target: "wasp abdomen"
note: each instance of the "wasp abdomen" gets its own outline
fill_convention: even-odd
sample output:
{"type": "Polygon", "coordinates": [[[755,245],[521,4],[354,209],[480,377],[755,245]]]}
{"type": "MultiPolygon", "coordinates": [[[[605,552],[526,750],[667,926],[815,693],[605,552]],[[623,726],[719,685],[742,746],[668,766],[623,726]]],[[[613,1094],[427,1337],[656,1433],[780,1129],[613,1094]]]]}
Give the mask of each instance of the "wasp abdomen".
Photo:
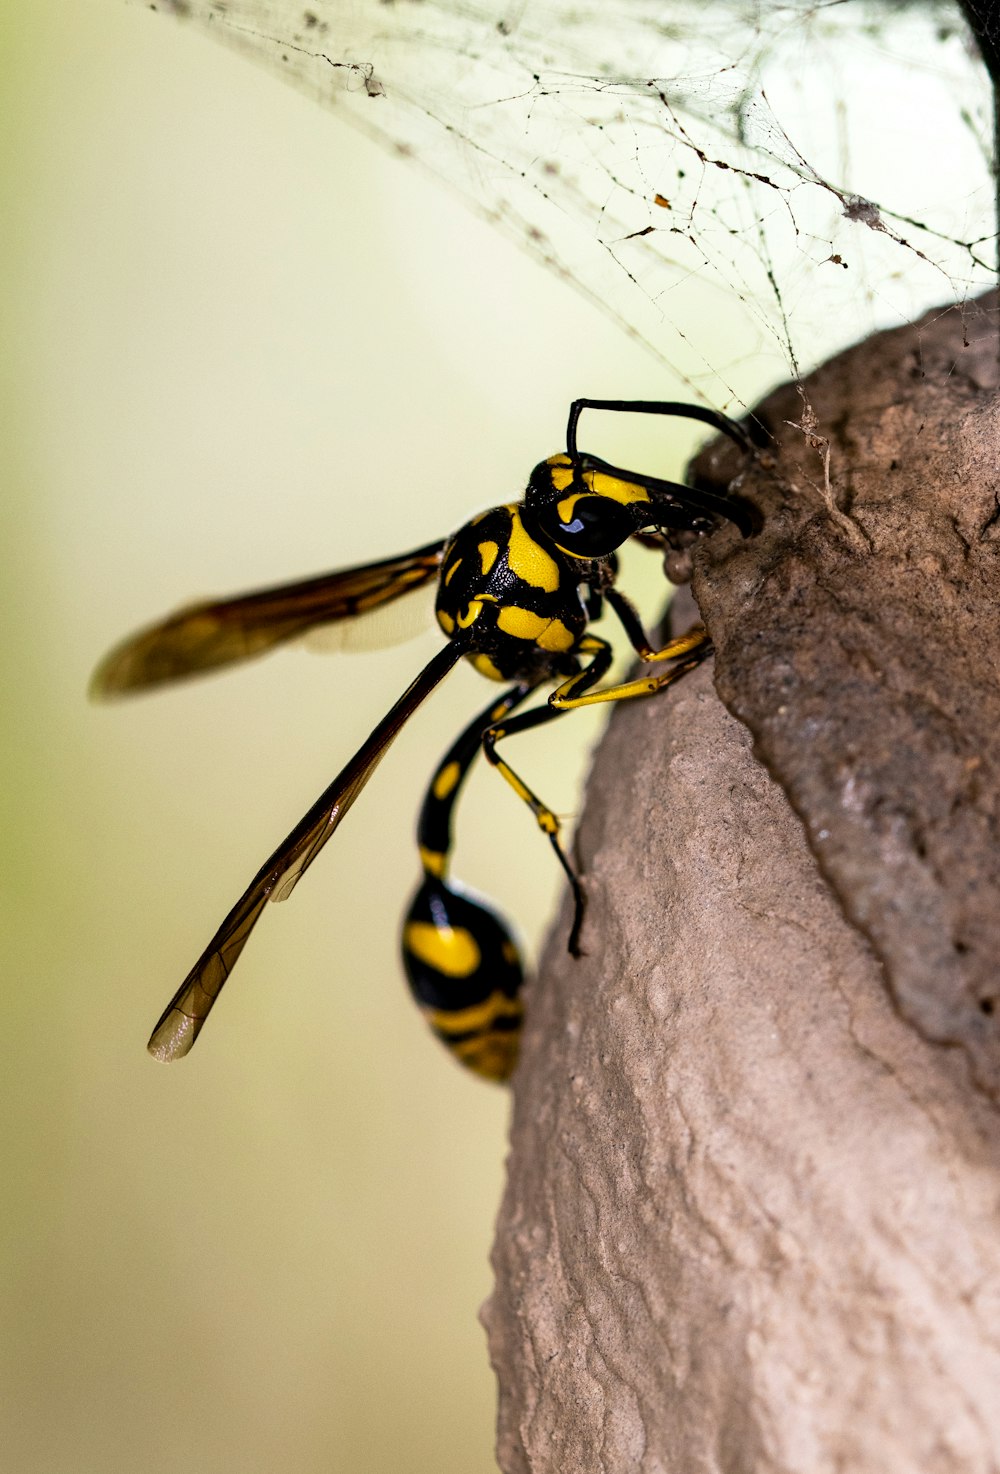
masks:
{"type": "Polygon", "coordinates": [[[484,903],[434,877],[427,876],[415,894],[404,923],[402,942],[403,960],[411,991],[434,1033],[466,1067],[487,1078],[502,1082],[510,1076],[516,1062],[523,1008],[519,993],[524,979],[519,951],[505,922],[484,903]]]}

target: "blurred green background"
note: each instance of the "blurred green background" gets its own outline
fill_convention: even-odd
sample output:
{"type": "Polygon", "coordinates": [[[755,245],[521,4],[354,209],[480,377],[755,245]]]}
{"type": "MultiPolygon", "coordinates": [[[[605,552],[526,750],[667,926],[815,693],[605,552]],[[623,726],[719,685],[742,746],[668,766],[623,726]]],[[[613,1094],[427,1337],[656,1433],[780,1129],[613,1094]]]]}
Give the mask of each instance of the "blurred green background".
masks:
{"type": "MultiPolygon", "coordinates": [[[[418,874],[411,834],[420,791],[450,737],[489,693],[464,666],[419,714],[291,904],[267,912],[196,1052],[173,1068],[149,1060],[144,1040],[165,1002],[251,874],[436,648],[435,636],[366,658],[284,653],[219,678],[113,708],[88,705],[85,686],[96,659],[123,634],[194,596],[229,593],[403,550],[451,530],[475,510],[518,494],[533,462],[559,448],[569,399],[581,394],[645,397],[683,394],[612,326],[420,174],[385,156],[308,101],[164,17],[106,0],[55,0],[0,10],[3,497],[3,1125],[1,1465],[20,1474],[88,1474],[104,1470],[478,1474],[493,1468],[494,1386],[476,1313],[490,1286],[487,1256],[502,1174],[507,1095],[461,1073],[427,1033],[405,994],[396,950],[400,914],[418,874]]],[[[456,874],[498,899],[536,948],[560,880],[532,821],[492,774],[477,774],[461,816],[456,874]]],[[[587,715],[521,742],[519,766],[554,807],[571,816],[592,723],[587,715]]],[[[695,433],[681,425],[656,430],[662,470],[677,472],[695,433]]],[[[614,426],[599,448],[622,453],[614,426]]]]}

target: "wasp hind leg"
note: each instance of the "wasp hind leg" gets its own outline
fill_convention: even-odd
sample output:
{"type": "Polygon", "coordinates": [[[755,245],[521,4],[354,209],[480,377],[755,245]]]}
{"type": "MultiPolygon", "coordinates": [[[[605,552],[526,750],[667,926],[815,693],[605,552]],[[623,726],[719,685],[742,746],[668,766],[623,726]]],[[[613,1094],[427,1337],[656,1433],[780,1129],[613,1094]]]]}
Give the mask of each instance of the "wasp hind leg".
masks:
{"type": "Polygon", "coordinates": [[[461,733],[436,770],[424,800],[418,824],[418,842],[424,875],[405,917],[402,939],[403,961],[410,989],[432,1030],[463,1065],[485,1078],[501,1081],[508,1079],[516,1062],[523,1011],[520,993],[525,976],[519,950],[504,919],[481,899],[446,879],[453,839],[452,826],[454,807],[466,775],[481,747],[484,728],[506,716],[533,688],[524,682],[508,690],[461,733]]]}
{"type": "Polygon", "coordinates": [[[515,733],[528,730],[578,707],[648,695],[661,690],[695,668],[713,650],[707,633],[700,625],[658,651],[652,648],[631,605],[613,589],[604,591],[639,653],[652,660],[669,659],[675,663],[667,671],[595,690],[589,689],[608,672],[612,659],[612,646],[598,636],[585,635],[574,653],[591,657],[586,665],[563,681],[550,696],[547,705],[489,726],[482,737],[485,756],[532,811],[540,828],[548,837],[571,886],[574,903],[574,915],[568,943],[570,954],[580,956],[579,940],[586,904],[584,889],[559,842],[560,820],[528,787],[519,776],[496,752],[496,742],[515,733]]]}
{"type": "Polygon", "coordinates": [[[554,696],[570,685],[574,691],[588,687],[606,673],[612,658],[611,646],[596,636],[584,636],[575,653],[591,656],[590,662],[560,687],[546,705],[516,716],[505,722],[493,722],[483,734],[482,741],[487,760],[498,770],[515,792],[530,807],[540,829],[548,838],[570,885],[573,898],[574,912],[567,948],[574,957],[580,957],[579,937],[584,917],[586,900],[582,884],[564,851],[559,838],[561,825],[557,815],[542,802],[511,767],[496,753],[496,745],[500,740],[543,724],[562,715],[563,708],[554,704],[554,696]]]}

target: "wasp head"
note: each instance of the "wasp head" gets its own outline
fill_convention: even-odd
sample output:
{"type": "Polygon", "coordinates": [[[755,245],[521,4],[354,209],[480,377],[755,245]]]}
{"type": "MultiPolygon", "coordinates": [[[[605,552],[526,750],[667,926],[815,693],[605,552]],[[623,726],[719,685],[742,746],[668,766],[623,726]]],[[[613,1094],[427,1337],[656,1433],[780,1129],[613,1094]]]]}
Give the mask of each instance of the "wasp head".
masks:
{"type": "Polygon", "coordinates": [[[526,514],[534,526],[562,552],[574,558],[588,560],[607,558],[636,532],[655,521],[649,492],[641,482],[628,480],[596,458],[584,456],[572,459],[566,454],[558,454],[539,464],[531,473],[524,501],[526,514]]]}

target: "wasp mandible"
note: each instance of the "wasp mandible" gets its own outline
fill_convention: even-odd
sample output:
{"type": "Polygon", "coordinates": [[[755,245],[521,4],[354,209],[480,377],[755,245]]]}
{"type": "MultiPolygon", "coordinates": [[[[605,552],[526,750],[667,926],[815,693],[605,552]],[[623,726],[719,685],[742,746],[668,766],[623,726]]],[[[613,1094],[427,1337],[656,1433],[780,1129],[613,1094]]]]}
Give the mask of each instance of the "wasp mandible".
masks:
{"type": "Polygon", "coordinates": [[[403,555],[232,599],[191,605],[114,648],[96,670],[91,690],[103,698],[132,693],[249,658],[332,622],[351,620],[437,578],[436,618],[449,642],[421,671],[353,757],[259,870],[165,1009],[147,1045],[154,1057],[168,1061],[188,1053],[268,900],[285,900],[342,820],[405,722],[463,655],[485,677],[508,686],[463,731],[439,765],[426,794],[417,826],[423,878],[404,921],[402,951],[410,987],[430,1026],[463,1064],[487,1078],[505,1080],[515,1064],[522,1009],[523,966],[509,928],[492,908],[448,880],[454,806],[471,765],[480,750],[530,809],[566,874],[575,902],[568,949],[577,956],[585,902],[582,886],[560,843],[560,822],[497,751],[499,743],[581,706],[644,696],[664,689],[710,654],[709,638],[701,626],[655,649],[630,601],[615,587],[618,548],[634,536],[668,549],[730,521],[746,536],[756,527],[754,509],[740,498],[627,471],[577,448],[577,426],[584,409],[680,417],[701,421],[750,450],[750,438],[742,426],[713,410],[674,402],[579,399],[570,407],[565,450],[534,467],[523,498],[476,515],[453,536],[403,555]],[[613,659],[612,645],[588,630],[607,602],[642,661],[667,663],[662,671],[601,687],[613,659]],[[546,704],[515,713],[529,695],[554,682],[546,704]]]}

